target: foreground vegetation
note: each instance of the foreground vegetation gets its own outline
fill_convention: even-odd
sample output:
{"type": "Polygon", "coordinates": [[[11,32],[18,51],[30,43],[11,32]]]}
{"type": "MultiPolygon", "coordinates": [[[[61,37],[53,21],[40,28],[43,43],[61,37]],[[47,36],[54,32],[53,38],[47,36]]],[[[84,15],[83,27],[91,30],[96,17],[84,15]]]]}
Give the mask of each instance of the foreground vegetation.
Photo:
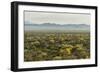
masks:
{"type": "Polygon", "coordinates": [[[47,60],[45,61],[50,60],[68,60],[72,59],[70,60],[75,59],[86,59],[90,58],[90,34],[87,32],[69,32],[71,33],[65,32],[25,32],[24,37],[24,61],[43,61],[47,60]]]}

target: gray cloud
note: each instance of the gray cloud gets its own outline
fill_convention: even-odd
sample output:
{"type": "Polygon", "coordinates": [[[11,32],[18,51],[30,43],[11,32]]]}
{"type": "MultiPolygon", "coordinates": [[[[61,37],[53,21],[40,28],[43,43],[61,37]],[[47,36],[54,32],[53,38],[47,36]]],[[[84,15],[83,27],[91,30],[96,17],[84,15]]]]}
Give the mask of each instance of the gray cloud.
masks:
{"type": "Polygon", "coordinates": [[[31,22],[34,23],[53,23],[66,24],[90,24],[90,16],[92,15],[88,14],[80,14],[76,13],[78,14],[72,13],[63,13],[59,12],[61,13],[49,12],[36,12],[32,11],[34,12],[30,11],[25,11],[24,13],[25,21],[31,22]]]}

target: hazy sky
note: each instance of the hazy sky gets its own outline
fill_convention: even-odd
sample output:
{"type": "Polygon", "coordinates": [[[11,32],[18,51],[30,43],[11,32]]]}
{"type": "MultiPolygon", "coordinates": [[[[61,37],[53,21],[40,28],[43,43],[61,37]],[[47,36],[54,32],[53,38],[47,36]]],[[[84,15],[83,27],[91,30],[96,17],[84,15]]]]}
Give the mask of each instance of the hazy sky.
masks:
{"type": "Polygon", "coordinates": [[[76,13],[78,14],[72,13],[64,13],[58,12],[60,13],[50,12],[38,12],[30,11],[32,12],[26,11],[24,13],[25,20],[23,20],[27,23],[39,23],[37,24],[44,23],[52,23],[65,24],[90,24],[90,16],[92,15],[88,14],[80,14],[76,13]]]}

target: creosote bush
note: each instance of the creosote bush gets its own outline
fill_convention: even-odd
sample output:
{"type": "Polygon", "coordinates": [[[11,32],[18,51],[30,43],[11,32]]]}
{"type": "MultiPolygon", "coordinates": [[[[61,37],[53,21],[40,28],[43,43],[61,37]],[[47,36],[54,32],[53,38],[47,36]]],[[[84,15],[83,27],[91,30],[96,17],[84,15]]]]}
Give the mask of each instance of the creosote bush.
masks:
{"type": "Polygon", "coordinates": [[[90,34],[88,33],[83,33],[85,32],[80,33],[76,32],[77,33],[69,33],[63,32],[65,33],[61,32],[57,33],[49,32],[25,32],[24,37],[24,61],[43,61],[47,60],[45,61],[50,60],[64,60],[79,59],[86,59],[90,58],[90,34]]]}

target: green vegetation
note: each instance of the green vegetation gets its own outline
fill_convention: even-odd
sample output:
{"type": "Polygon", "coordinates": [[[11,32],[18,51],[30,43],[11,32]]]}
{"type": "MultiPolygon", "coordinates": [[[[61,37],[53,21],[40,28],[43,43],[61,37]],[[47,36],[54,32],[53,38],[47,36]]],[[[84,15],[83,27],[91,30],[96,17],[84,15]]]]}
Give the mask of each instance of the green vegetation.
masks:
{"type": "Polygon", "coordinates": [[[45,61],[50,60],[65,60],[80,59],[86,59],[90,58],[90,33],[88,32],[68,32],[70,33],[66,32],[39,32],[29,31],[31,32],[27,31],[27,33],[25,30],[24,39],[24,61],[43,61],[47,60],[45,61]]]}

